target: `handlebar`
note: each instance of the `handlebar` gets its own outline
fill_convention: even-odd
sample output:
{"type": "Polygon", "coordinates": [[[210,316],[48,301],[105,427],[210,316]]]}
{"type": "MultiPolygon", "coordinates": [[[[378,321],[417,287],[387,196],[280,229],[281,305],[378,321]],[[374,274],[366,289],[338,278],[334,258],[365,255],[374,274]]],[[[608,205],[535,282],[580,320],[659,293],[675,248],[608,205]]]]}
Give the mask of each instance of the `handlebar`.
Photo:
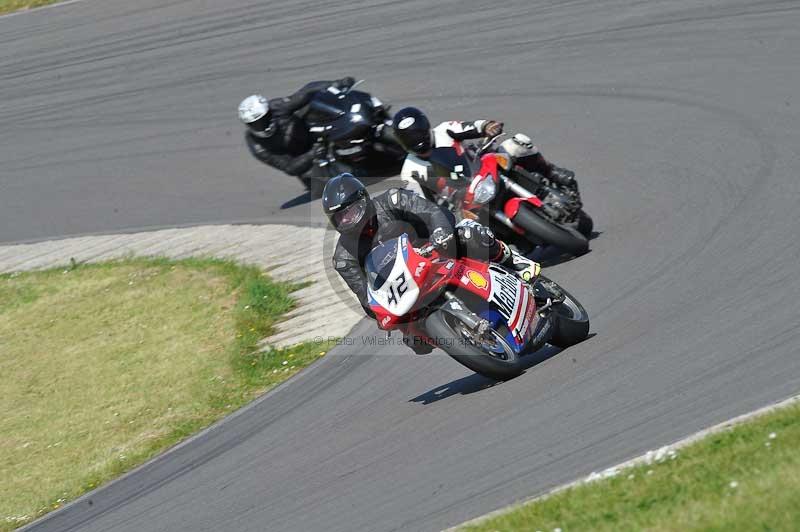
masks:
{"type": "Polygon", "coordinates": [[[477,156],[479,157],[485,153],[500,137],[504,136],[504,133],[500,133],[500,134],[489,137],[484,137],[488,140],[480,147],[476,153],[477,156]]]}

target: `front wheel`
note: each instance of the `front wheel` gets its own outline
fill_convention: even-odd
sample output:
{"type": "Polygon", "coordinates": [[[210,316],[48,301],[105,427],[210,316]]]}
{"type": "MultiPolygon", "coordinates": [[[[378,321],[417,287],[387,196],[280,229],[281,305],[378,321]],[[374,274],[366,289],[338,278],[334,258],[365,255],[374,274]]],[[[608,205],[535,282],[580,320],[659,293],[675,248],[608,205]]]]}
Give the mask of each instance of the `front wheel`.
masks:
{"type": "Polygon", "coordinates": [[[584,341],[589,335],[590,325],[588,313],[579,301],[559,285],[541,274],[537,279],[535,287],[537,293],[546,292],[550,297],[558,302],[553,304],[552,309],[554,319],[554,330],[548,342],[555,347],[565,348],[584,341]]]}
{"type": "Polygon", "coordinates": [[[589,247],[588,239],[575,230],[561,226],[547,220],[534,211],[528,205],[522,204],[512,221],[525,231],[526,238],[550,244],[574,255],[580,255],[586,253],[589,247]]]}
{"type": "Polygon", "coordinates": [[[448,355],[471,370],[482,375],[495,380],[507,380],[519,375],[522,371],[518,357],[498,332],[490,329],[479,338],[455,315],[443,310],[437,310],[429,315],[425,322],[425,327],[430,337],[434,339],[438,347],[446,351],[448,355]]]}

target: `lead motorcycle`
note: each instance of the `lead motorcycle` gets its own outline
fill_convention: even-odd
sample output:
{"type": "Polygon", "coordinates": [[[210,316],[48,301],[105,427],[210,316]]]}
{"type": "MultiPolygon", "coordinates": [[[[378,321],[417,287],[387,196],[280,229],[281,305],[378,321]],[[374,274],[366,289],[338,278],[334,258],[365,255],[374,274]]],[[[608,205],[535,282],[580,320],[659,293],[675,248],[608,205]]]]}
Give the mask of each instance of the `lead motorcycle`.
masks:
{"type": "Polygon", "coordinates": [[[315,173],[308,185],[313,197],[319,197],[328,179],[346,171],[358,176],[384,176],[395,175],[399,172],[406,154],[392,134],[390,107],[371,94],[353,89],[364,81],[360,80],[351,87],[343,90],[332,87],[318,93],[312,98],[303,116],[318,144],[325,148],[325,156],[315,161],[315,173]]]}
{"type": "Polygon", "coordinates": [[[553,281],[541,276],[532,284],[526,283],[500,265],[466,258],[453,259],[441,256],[433,245],[413,246],[406,233],[378,244],[368,255],[365,263],[368,283],[369,303],[381,329],[401,329],[406,335],[442,349],[457,361],[473,371],[496,380],[510,379],[522,372],[520,357],[538,350],[547,343],[559,347],[568,347],[586,339],[589,332],[589,318],[587,312],[575,298],[553,281]]]}
{"type": "Polygon", "coordinates": [[[453,147],[434,148],[428,160],[433,168],[432,177],[418,178],[427,197],[453,211],[457,218],[470,217],[488,226],[503,240],[515,244],[518,248],[530,251],[534,245],[552,245],[572,255],[580,255],[588,251],[593,224],[591,217],[583,211],[581,198],[576,186],[569,188],[550,181],[540,174],[528,171],[503,149],[492,149],[499,136],[488,138],[482,147],[457,141],[453,147]]]}

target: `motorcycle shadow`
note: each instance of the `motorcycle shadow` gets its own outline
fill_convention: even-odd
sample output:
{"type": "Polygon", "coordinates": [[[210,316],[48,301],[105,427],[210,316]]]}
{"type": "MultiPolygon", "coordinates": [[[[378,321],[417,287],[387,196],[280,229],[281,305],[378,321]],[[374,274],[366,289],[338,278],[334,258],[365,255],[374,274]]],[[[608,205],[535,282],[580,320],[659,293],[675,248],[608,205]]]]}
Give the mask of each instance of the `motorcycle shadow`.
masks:
{"type": "MultiPolygon", "coordinates": [[[[446,384],[437,387],[409,400],[409,402],[413,402],[428,405],[455,395],[469,395],[501,384],[505,381],[497,381],[478,374],[473,374],[454,380],[446,384]]],[[[563,351],[563,349],[548,345],[536,352],[521,358],[523,373],[529,369],[549,359],[563,351]]]]}
{"type": "Polygon", "coordinates": [[[307,204],[312,202],[311,192],[307,191],[283,203],[280,207],[281,210],[284,210],[307,204]]]}

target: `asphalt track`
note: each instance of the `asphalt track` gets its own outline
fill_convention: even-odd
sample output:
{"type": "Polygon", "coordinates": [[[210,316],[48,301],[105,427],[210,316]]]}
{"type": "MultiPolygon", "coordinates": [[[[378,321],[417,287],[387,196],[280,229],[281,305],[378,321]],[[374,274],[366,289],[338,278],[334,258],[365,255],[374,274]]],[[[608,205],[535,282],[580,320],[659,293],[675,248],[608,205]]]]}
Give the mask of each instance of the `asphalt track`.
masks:
{"type": "Polygon", "coordinates": [[[239,98],[256,89],[279,95],[310,79],[348,74],[369,79],[368,88],[396,106],[416,102],[437,118],[497,117],[536,136],[546,155],[578,171],[588,207],[601,233],[587,256],[551,268],[548,273],[582,299],[592,315],[594,338],[545,360],[514,381],[492,386],[444,356],[410,357],[403,348],[363,345],[374,331],[366,322],[356,329],[352,342],[244,411],[160,459],[44,521],[34,529],[66,531],[255,530],[431,530],[452,525],[794,393],[800,389],[798,231],[800,5],[795,1],[507,1],[490,8],[483,2],[280,1],[86,1],[0,20],[0,240],[11,241],[147,226],[244,219],[304,223],[319,220],[306,204],[283,210],[280,205],[302,192],[297,184],[250,161],[243,150],[234,111],[239,98]]]}

